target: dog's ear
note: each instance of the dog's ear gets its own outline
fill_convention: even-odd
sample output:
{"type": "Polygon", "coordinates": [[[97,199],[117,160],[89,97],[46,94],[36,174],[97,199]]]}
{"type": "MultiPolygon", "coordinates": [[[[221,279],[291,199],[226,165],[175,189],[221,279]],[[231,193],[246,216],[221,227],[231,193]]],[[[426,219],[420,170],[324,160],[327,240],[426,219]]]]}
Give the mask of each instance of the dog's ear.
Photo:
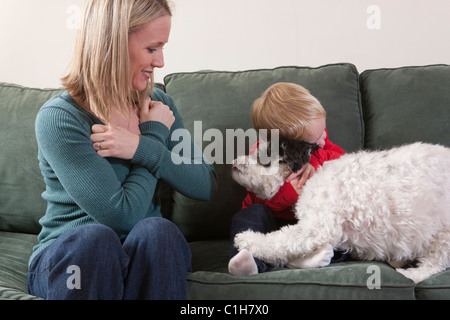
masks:
{"type": "Polygon", "coordinates": [[[307,142],[303,141],[292,140],[280,139],[280,156],[283,161],[287,164],[289,169],[293,172],[299,171],[304,165],[310,161],[311,153],[320,148],[317,144],[307,142]]]}

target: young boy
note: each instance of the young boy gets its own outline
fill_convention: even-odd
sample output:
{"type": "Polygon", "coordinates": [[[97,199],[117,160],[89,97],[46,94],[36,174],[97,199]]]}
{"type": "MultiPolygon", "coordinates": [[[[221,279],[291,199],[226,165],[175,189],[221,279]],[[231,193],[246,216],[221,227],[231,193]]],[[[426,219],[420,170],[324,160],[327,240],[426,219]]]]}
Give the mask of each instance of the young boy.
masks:
{"type": "MultiPolygon", "coordinates": [[[[292,209],[302,191],[303,184],[314,174],[316,169],[326,161],[337,159],[345,153],[341,148],[329,141],[326,126],[326,113],[319,101],[300,85],[289,83],[278,83],[268,88],[254,103],[251,114],[253,125],[256,130],[263,129],[278,129],[280,137],[293,140],[301,140],[318,144],[321,148],[311,154],[310,163],[304,166],[300,171],[291,174],[275,196],[267,200],[259,199],[254,193],[249,191],[243,202],[242,210],[235,214],[232,221],[231,230],[232,241],[237,234],[250,229],[263,233],[275,231],[286,225],[296,223],[295,215],[292,209]]],[[[234,275],[249,275],[273,270],[274,266],[268,265],[252,256],[250,252],[246,250],[240,252],[232,245],[229,266],[229,272],[234,275]]],[[[323,261],[340,262],[344,257],[336,257],[332,249],[327,252],[321,252],[323,261]]],[[[254,145],[249,152],[253,152],[258,146],[254,145]]]]}

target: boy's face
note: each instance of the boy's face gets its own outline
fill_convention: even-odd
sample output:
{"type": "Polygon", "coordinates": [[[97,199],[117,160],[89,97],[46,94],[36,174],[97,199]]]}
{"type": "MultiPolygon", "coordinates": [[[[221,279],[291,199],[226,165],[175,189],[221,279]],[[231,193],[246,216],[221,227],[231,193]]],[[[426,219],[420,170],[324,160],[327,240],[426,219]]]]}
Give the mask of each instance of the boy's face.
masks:
{"type": "Polygon", "coordinates": [[[310,143],[314,143],[318,145],[322,148],[325,144],[326,134],[325,128],[326,130],[326,121],[325,117],[320,117],[322,118],[315,119],[312,121],[310,130],[311,132],[312,133],[303,137],[303,140],[310,143]]]}

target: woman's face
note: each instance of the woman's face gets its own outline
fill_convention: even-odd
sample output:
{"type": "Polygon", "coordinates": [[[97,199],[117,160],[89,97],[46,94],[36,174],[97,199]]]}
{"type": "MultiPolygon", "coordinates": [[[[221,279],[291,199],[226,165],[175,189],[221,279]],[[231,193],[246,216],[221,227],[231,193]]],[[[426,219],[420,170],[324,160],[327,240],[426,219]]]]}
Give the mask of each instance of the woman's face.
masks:
{"type": "Polygon", "coordinates": [[[148,82],[153,72],[154,68],[160,68],[164,67],[163,47],[168,41],[171,28],[171,18],[169,15],[165,15],[154,20],[146,24],[137,30],[130,33],[129,38],[128,46],[130,61],[130,76],[132,88],[133,90],[140,91],[145,90],[148,86],[148,82]]]}

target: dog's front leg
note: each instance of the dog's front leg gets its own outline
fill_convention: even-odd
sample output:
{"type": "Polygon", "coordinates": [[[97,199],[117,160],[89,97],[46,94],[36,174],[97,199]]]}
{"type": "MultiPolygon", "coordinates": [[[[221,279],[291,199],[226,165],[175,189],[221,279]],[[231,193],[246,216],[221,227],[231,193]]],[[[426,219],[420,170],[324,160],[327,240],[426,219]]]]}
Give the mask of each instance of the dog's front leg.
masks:
{"type": "Polygon", "coordinates": [[[288,261],[288,249],[286,245],[286,241],[280,240],[285,236],[280,230],[268,234],[264,234],[250,230],[237,234],[234,240],[235,244],[239,251],[246,249],[252,253],[254,257],[272,265],[284,266],[288,261]]]}
{"type": "Polygon", "coordinates": [[[286,267],[293,269],[303,269],[324,267],[329,265],[334,255],[334,249],[332,245],[328,244],[323,246],[309,254],[289,261],[286,267]]]}
{"type": "Polygon", "coordinates": [[[240,250],[246,249],[250,251],[254,257],[272,265],[283,266],[294,259],[304,256],[330,242],[316,235],[311,234],[305,230],[298,224],[285,227],[277,231],[266,234],[255,232],[250,230],[237,234],[234,240],[236,247],[240,250]]]}

